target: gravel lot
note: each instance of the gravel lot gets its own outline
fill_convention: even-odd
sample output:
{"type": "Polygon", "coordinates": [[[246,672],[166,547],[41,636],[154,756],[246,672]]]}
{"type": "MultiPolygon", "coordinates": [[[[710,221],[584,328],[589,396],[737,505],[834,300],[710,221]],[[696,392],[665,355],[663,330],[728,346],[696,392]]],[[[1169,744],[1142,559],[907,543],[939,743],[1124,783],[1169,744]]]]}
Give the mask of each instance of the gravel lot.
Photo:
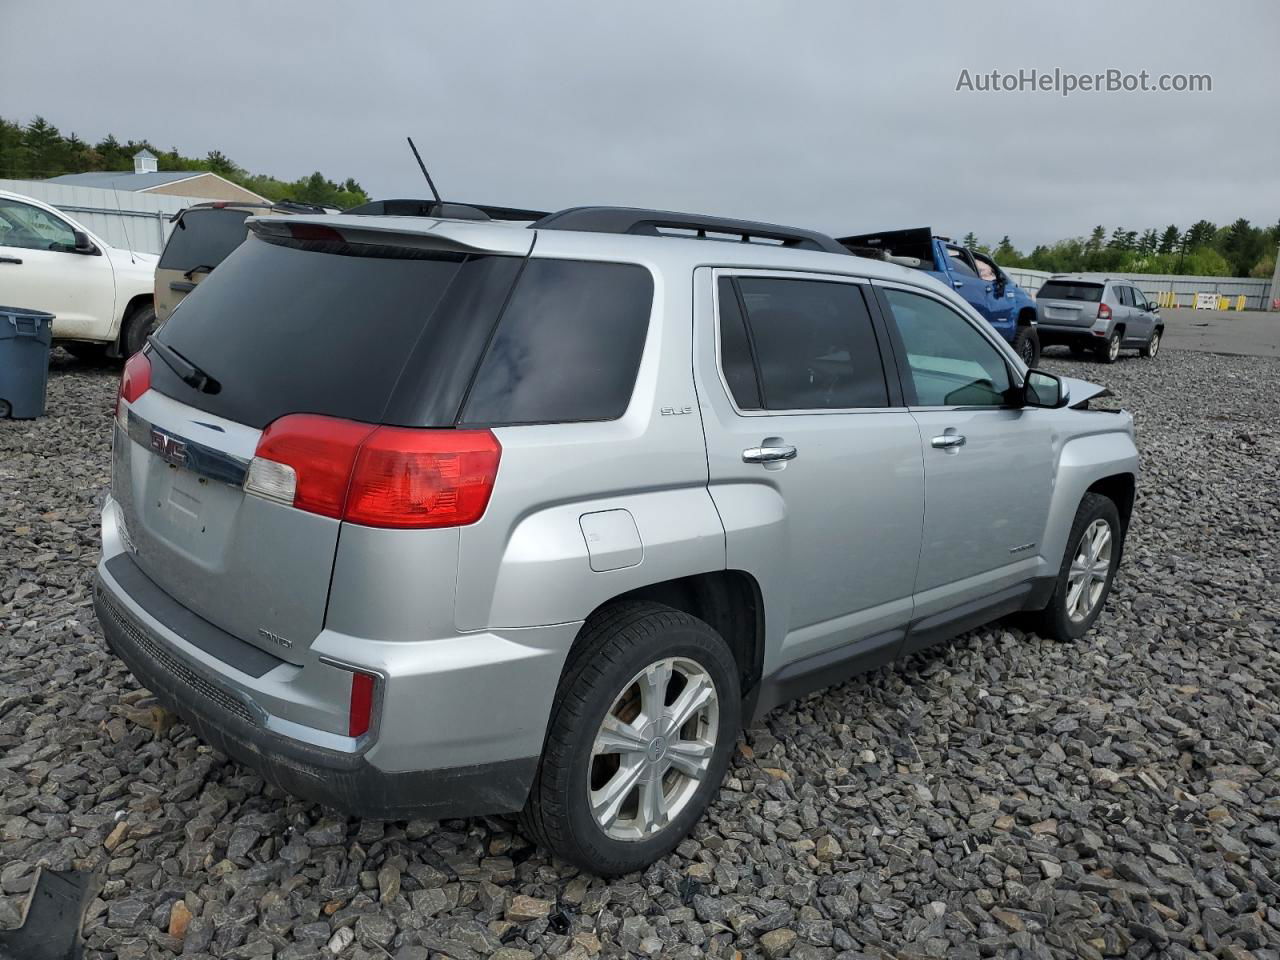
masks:
{"type": "Polygon", "coordinates": [[[1051,352],[1046,368],[1107,383],[1136,415],[1145,473],[1119,584],[1098,627],[1079,645],[1055,645],[1003,623],[783,709],[744,737],[722,794],[691,840],[647,872],[607,884],[545,859],[499,818],[441,823],[348,821],[265,788],[257,775],[207,750],[167,713],[156,711],[100,639],[90,603],[99,507],[108,483],[110,414],[118,371],[56,360],[47,419],[0,424],[0,927],[13,924],[36,865],[100,871],[103,886],[86,919],[88,957],[360,958],[665,956],[922,957],[1280,956],[1280,561],[1280,361],[1180,353],[1104,366],[1051,352]]]}

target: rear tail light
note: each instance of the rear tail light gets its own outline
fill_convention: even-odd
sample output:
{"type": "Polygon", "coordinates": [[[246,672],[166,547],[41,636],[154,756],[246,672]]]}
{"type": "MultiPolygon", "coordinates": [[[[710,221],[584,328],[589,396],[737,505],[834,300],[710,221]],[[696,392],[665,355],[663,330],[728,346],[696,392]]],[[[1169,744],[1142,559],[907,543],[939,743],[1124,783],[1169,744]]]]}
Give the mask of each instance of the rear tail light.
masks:
{"type": "Polygon", "coordinates": [[[131,404],[150,388],[151,376],[151,364],[149,359],[144,353],[140,352],[130,357],[125,363],[118,390],[116,406],[116,420],[123,427],[127,427],[127,413],[126,404],[131,404]]]}
{"type": "Polygon", "coordinates": [[[1107,320],[1111,319],[1112,315],[1112,311],[1108,304],[1100,303],[1097,314],[1097,318],[1107,320]]]}
{"type": "Polygon", "coordinates": [[[493,489],[502,450],[495,436],[488,430],[442,430],[378,426],[309,414],[288,415],[272,423],[261,437],[245,483],[246,491],[302,510],[368,526],[390,528],[425,528],[458,526],[473,523],[483,515],[493,489]]]}
{"type": "Polygon", "coordinates": [[[371,725],[376,678],[372,675],[361,672],[352,672],[349,705],[348,736],[355,738],[363,735],[369,731],[371,725]]]}

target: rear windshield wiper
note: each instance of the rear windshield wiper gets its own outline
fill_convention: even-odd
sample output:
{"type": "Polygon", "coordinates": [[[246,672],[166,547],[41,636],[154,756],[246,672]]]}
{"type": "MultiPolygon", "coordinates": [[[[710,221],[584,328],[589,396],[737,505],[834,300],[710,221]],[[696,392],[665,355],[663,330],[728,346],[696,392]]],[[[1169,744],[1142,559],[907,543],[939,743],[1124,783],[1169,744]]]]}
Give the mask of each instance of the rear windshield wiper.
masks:
{"type": "Polygon", "coordinates": [[[160,341],[153,334],[146,339],[152,349],[174,372],[185,383],[201,392],[214,394],[220,391],[220,383],[173,348],[160,341]]]}

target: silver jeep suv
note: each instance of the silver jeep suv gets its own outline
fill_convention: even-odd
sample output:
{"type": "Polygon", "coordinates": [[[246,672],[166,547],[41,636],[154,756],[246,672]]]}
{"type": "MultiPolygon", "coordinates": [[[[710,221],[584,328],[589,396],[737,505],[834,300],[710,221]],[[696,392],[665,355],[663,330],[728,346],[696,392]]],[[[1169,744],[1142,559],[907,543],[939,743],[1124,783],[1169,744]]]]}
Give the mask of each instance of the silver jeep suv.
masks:
{"type": "Polygon", "coordinates": [[[964,300],[921,272],[850,255],[826,235],[762,224],[620,208],[574,208],[525,225],[443,218],[329,216],[264,219],[125,367],[116,414],[112,494],[105,506],[95,608],[110,646],[152,693],[184,717],[199,736],[290,792],[359,815],[388,819],[522,811],[524,830],[556,854],[605,876],[638,869],[666,853],[690,830],[719,786],[740,728],[789,698],[832,684],[1007,614],[1027,610],[1047,636],[1080,638],[1099,616],[1121,556],[1138,466],[1130,415],[1088,408],[1099,387],[1029,370],[964,300]]]}
{"type": "Polygon", "coordinates": [[[1136,348],[1143,357],[1155,358],[1159,350],[1164,329],[1158,305],[1151,302],[1131,281],[1086,275],[1073,276],[1058,275],[1047,280],[1037,293],[1037,328],[1042,346],[1065,344],[1078,356],[1091,351],[1104,363],[1114,363],[1123,349],[1136,348]]]}

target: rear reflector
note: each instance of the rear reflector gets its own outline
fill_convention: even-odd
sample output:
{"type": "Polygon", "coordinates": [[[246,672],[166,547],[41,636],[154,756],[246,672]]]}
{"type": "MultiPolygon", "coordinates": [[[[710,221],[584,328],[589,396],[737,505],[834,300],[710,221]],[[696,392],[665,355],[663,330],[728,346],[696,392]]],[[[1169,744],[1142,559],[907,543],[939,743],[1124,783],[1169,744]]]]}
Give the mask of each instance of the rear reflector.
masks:
{"type": "Polygon", "coordinates": [[[474,523],[484,514],[495,481],[502,448],[489,430],[449,430],[385,427],[308,414],[295,414],[278,419],[264,431],[248,471],[245,491],[307,511],[372,527],[395,528],[424,528],[457,526],[474,523]]]}
{"type": "Polygon", "coordinates": [[[131,404],[150,388],[151,374],[151,362],[145,353],[139,352],[129,358],[124,366],[118,390],[116,409],[116,420],[123,426],[127,427],[125,403],[131,404]]]}
{"type": "Polygon", "coordinates": [[[376,679],[371,675],[353,671],[350,692],[348,737],[360,737],[369,731],[371,724],[376,679]]]}

